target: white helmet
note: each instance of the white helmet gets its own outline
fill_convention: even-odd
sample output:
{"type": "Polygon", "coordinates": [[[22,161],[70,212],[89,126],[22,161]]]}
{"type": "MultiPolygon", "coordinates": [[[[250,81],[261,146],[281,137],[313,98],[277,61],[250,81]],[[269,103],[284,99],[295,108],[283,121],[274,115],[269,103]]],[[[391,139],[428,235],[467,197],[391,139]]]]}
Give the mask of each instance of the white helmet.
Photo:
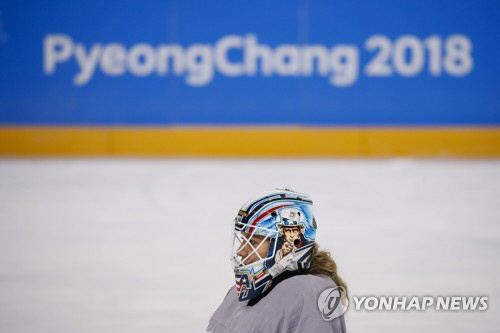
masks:
{"type": "Polygon", "coordinates": [[[236,280],[236,286],[240,301],[251,299],[260,295],[272,285],[272,279],[285,271],[304,270],[310,266],[310,258],[314,244],[316,232],[316,225],[312,210],[312,199],[307,195],[287,189],[278,189],[276,190],[268,191],[249,200],[241,208],[234,221],[234,240],[232,258],[232,262],[236,280]],[[295,242],[287,240],[282,229],[299,227],[299,230],[295,229],[295,242]]]}

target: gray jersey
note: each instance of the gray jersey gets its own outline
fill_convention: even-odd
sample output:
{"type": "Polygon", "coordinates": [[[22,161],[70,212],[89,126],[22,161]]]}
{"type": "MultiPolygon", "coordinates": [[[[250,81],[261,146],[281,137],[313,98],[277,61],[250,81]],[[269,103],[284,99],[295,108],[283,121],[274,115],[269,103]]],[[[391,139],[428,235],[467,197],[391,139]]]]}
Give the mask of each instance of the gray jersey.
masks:
{"type": "Polygon", "coordinates": [[[346,332],[344,316],[328,321],[323,320],[317,304],[320,293],[326,289],[335,287],[335,283],[327,276],[303,275],[297,275],[282,281],[254,306],[247,306],[248,301],[239,302],[235,287],[232,287],[212,317],[207,328],[207,332],[220,333],[268,333],[303,332],[324,333],[329,332],[342,333],[346,332]]]}

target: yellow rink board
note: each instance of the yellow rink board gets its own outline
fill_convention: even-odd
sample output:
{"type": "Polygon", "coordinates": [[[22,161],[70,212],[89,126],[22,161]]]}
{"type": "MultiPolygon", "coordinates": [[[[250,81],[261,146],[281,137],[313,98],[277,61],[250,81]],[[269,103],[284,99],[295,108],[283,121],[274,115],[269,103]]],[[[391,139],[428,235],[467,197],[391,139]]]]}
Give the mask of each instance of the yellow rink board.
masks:
{"type": "Polygon", "coordinates": [[[177,156],[254,157],[381,157],[406,156],[431,157],[500,157],[500,127],[332,127],[127,127],[10,127],[0,127],[0,156],[21,156],[32,157],[55,156],[122,156],[145,157],[177,156]]]}

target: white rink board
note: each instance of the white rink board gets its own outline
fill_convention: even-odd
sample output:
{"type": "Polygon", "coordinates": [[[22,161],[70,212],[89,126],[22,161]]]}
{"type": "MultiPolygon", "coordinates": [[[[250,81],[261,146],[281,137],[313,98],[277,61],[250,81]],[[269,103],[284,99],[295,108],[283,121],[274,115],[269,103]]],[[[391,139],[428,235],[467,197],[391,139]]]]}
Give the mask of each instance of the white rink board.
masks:
{"type": "Polygon", "coordinates": [[[5,333],[152,332],[204,332],[209,318],[233,282],[229,256],[232,219],[247,198],[262,190],[285,186],[310,194],[315,199],[319,244],[331,250],[353,295],[489,295],[489,310],[484,312],[364,312],[348,311],[346,322],[349,332],[496,332],[500,324],[498,309],[500,305],[500,263],[500,161],[430,160],[206,160],[193,159],[144,160],[0,160],[0,331],[5,333]]]}

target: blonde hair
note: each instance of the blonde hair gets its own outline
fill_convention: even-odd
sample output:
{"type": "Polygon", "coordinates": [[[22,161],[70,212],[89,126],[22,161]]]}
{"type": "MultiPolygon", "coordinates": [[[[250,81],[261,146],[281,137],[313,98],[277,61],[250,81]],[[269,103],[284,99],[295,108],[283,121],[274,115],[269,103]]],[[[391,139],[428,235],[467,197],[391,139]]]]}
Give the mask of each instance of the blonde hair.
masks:
{"type": "Polygon", "coordinates": [[[311,263],[310,267],[305,271],[309,274],[318,275],[325,275],[329,277],[334,281],[337,286],[345,289],[345,297],[348,298],[348,292],[346,283],[343,281],[337,273],[337,266],[335,262],[331,256],[330,252],[319,249],[319,245],[315,242],[311,258],[311,263]]]}

